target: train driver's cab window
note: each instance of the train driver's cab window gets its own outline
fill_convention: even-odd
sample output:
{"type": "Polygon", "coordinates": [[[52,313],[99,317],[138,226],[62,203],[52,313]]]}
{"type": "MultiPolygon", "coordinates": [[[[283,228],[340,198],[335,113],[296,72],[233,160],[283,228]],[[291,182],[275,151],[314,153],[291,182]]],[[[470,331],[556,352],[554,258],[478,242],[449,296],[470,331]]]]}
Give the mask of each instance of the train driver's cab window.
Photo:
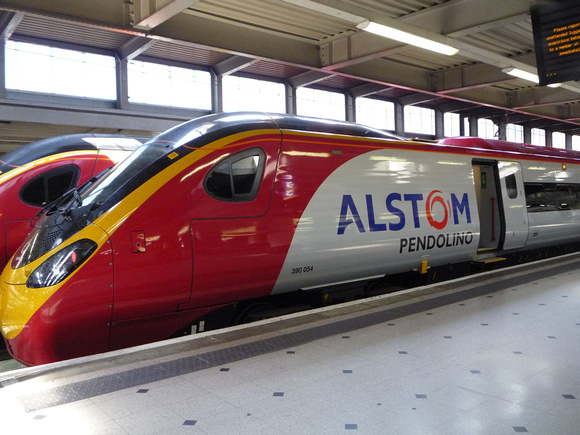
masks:
{"type": "Polygon", "coordinates": [[[507,194],[510,199],[514,199],[517,198],[517,185],[516,178],[515,174],[511,174],[505,177],[506,187],[507,194]]]}
{"type": "Polygon", "coordinates": [[[21,200],[26,204],[35,207],[42,207],[55,200],[77,185],[80,173],[79,167],[75,165],[68,165],[50,170],[32,179],[24,185],[19,194],[21,200]]]}
{"type": "Polygon", "coordinates": [[[236,154],[227,158],[223,161],[217,164],[208,174],[205,181],[205,190],[210,196],[223,201],[239,202],[252,200],[256,197],[262,176],[264,167],[265,156],[263,151],[257,148],[253,148],[236,154]]]}

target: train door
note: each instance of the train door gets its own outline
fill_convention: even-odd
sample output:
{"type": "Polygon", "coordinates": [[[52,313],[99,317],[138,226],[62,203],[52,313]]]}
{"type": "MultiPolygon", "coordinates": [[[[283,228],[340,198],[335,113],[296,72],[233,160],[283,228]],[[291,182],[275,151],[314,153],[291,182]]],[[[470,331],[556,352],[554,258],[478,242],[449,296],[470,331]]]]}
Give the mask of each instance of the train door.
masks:
{"type": "Polygon", "coordinates": [[[514,249],[522,247],[526,244],[528,235],[528,219],[521,165],[517,162],[499,161],[498,166],[505,224],[505,228],[503,246],[504,250],[514,249]]]}
{"type": "Polygon", "coordinates": [[[523,184],[522,171],[519,163],[502,161],[473,161],[473,170],[480,223],[480,233],[479,252],[501,249],[505,250],[518,248],[524,246],[527,240],[528,229],[527,214],[523,184]]]}
{"type": "Polygon", "coordinates": [[[262,138],[258,135],[250,144],[251,148],[239,147],[237,151],[224,154],[224,158],[214,164],[204,177],[203,189],[195,189],[190,197],[192,204],[204,204],[195,208],[190,225],[193,250],[193,284],[191,301],[194,306],[210,306],[233,300],[265,295],[265,282],[271,286],[276,277],[277,269],[266,267],[272,259],[272,250],[278,248],[276,225],[266,226],[273,220],[264,218],[269,212],[280,147],[281,136],[269,136],[262,138]]]}

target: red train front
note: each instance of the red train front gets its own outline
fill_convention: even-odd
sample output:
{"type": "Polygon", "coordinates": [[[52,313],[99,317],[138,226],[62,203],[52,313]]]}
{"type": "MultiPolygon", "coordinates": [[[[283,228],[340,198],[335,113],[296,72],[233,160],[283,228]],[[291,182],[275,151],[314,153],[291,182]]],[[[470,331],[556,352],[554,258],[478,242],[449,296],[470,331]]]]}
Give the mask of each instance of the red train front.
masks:
{"type": "Polygon", "coordinates": [[[46,205],[60,197],[64,193],[83,184],[95,176],[124,158],[146,139],[119,135],[93,134],[73,134],[53,137],[28,144],[3,156],[0,161],[0,225],[3,231],[0,240],[0,269],[3,269],[6,264],[31,230],[31,218],[46,205]]]}
{"type": "MultiPolygon", "coordinates": [[[[275,208],[285,207],[293,188],[290,174],[285,175],[284,162],[279,162],[282,132],[269,115],[208,116],[174,128],[137,150],[81,196],[70,195],[47,210],[2,275],[0,315],[3,334],[10,352],[24,364],[35,365],[168,338],[209,312],[241,300],[269,295],[272,291],[291,241],[299,213],[327,173],[303,167],[313,184],[304,188],[293,201],[292,210],[269,211],[274,197],[281,202],[275,208]],[[273,192],[277,172],[285,187],[284,192],[273,192]]],[[[383,133],[370,131],[370,136],[391,137],[383,133]]]]}

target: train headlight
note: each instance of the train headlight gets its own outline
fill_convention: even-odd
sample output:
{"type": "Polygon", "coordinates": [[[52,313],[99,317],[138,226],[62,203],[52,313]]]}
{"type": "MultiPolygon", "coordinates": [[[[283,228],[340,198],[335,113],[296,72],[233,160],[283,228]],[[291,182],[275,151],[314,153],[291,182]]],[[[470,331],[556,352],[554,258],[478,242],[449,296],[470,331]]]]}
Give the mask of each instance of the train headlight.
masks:
{"type": "Polygon", "coordinates": [[[32,272],[27,281],[26,285],[30,288],[40,288],[52,286],[58,284],[68,276],[82,264],[96,249],[97,245],[94,241],[87,239],[81,239],[62,249],[50,257],[32,272]]]}

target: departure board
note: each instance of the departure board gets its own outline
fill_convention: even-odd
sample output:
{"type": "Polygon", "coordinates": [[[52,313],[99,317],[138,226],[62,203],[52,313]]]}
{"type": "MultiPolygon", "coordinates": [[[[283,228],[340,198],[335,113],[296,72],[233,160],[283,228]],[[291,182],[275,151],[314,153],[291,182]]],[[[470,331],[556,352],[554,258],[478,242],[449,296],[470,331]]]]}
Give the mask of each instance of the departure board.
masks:
{"type": "Polygon", "coordinates": [[[540,86],[580,79],[580,0],[535,0],[530,5],[538,73],[540,86]]]}

